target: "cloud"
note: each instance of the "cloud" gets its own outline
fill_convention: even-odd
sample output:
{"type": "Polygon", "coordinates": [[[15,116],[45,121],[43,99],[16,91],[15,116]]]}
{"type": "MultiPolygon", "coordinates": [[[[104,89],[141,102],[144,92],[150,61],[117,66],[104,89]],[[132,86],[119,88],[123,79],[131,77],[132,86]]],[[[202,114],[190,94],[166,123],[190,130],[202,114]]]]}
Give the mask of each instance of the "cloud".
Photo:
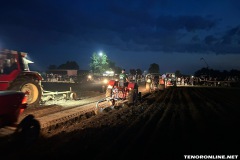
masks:
{"type": "Polygon", "coordinates": [[[28,3],[23,3],[19,1],[15,1],[15,6],[11,1],[3,3],[0,8],[0,18],[1,22],[0,31],[2,41],[13,45],[22,46],[27,44],[31,47],[36,47],[40,44],[44,46],[50,45],[55,46],[65,43],[68,45],[78,45],[83,46],[86,44],[90,47],[94,45],[103,46],[117,50],[146,52],[150,51],[159,52],[185,52],[226,54],[231,53],[240,54],[240,35],[239,26],[232,26],[226,31],[217,31],[220,26],[221,19],[211,14],[207,16],[196,14],[183,14],[175,15],[162,12],[174,2],[162,1],[151,1],[151,4],[146,1],[113,1],[109,2],[105,1],[101,2],[97,1],[75,1],[72,3],[65,1],[38,1],[25,1],[28,3]],[[156,4],[162,11],[157,10],[156,4]]]}
{"type": "Polygon", "coordinates": [[[189,32],[191,32],[199,30],[208,30],[214,28],[216,25],[216,20],[210,20],[205,18],[201,16],[180,16],[176,17],[170,16],[159,16],[157,20],[157,26],[158,28],[162,28],[166,30],[177,30],[184,29],[189,32]]]}

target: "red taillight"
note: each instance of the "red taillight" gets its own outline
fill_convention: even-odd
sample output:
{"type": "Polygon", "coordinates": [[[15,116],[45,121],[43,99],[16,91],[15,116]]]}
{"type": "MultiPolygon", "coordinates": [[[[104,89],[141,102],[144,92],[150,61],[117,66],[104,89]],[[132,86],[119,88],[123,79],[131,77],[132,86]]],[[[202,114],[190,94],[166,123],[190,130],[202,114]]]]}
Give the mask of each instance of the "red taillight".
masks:
{"type": "Polygon", "coordinates": [[[22,100],[22,104],[20,110],[20,114],[24,113],[23,112],[27,107],[27,96],[25,95],[22,100]]]}
{"type": "Polygon", "coordinates": [[[22,114],[23,113],[25,109],[23,108],[20,109],[20,114],[22,114]]]}
{"type": "Polygon", "coordinates": [[[164,84],[164,80],[162,79],[160,79],[160,84],[164,84]]]}
{"type": "Polygon", "coordinates": [[[22,104],[27,104],[27,97],[26,94],[22,100],[22,104]]]}

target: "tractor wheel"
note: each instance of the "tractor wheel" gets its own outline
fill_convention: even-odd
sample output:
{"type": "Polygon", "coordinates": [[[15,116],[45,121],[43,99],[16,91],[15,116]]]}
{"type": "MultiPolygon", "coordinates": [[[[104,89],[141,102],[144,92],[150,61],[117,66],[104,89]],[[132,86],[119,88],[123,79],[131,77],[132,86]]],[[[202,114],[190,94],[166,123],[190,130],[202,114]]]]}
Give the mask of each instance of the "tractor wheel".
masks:
{"type": "Polygon", "coordinates": [[[42,91],[41,87],[37,82],[32,79],[27,79],[21,78],[23,79],[19,79],[12,83],[8,90],[15,90],[24,92],[27,96],[27,99],[28,107],[34,107],[39,106],[42,95],[42,91]]]}
{"type": "Polygon", "coordinates": [[[69,99],[72,100],[77,100],[78,98],[77,97],[77,93],[75,92],[71,92],[73,93],[70,93],[69,99]]]}
{"type": "Polygon", "coordinates": [[[146,83],[146,91],[150,92],[151,88],[151,83],[146,83]]]}
{"type": "Polygon", "coordinates": [[[128,104],[133,104],[137,103],[138,97],[138,89],[132,89],[134,90],[130,90],[128,94],[128,104]]]}
{"type": "Polygon", "coordinates": [[[106,93],[106,97],[112,97],[112,89],[111,88],[107,88],[106,93]]]}
{"type": "Polygon", "coordinates": [[[149,92],[152,93],[155,91],[154,87],[155,89],[154,83],[151,83],[150,86],[149,92]]]}

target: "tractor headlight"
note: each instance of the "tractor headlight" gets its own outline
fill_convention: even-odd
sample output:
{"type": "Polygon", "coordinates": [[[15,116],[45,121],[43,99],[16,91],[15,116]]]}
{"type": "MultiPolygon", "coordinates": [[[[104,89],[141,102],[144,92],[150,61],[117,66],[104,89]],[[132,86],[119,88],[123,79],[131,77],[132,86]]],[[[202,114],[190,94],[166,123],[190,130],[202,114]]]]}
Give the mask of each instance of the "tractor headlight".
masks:
{"type": "Polygon", "coordinates": [[[151,83],[151,79],[147,79],[147,83],[151,83]]]}
{"type": "Polygon", "coordinates": [[[108,82],[108,79],[104,79],[103,82],[105,84],[109,83],[108,82]]]}

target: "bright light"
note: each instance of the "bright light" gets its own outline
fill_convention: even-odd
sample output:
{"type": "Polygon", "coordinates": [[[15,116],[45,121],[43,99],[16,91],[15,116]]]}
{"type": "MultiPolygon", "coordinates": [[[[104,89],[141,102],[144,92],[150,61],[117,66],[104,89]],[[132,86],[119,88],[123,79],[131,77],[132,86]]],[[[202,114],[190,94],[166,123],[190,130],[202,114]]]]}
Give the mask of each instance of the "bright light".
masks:
{"type": "Polygon", "coordinates": [[[114,76],[114,71],[105,71],[103,74],[103,76],[114,76]]]}
{"type": "Polygon", "coordinates": [[[102,56],[104,54],[101,52],[99,52],[99,56],[102,56]]]}
{"type": "Polygon", "coordinates": [[[105,84],[109,83],[108,82],[108,79],[104,79],[103,82],[105,84]]]}
{"type": "Polygon", "coordinates": [[[113,74],[114,76],[114,72],[112,71],[106,71],[107,74],[113,74]]]}

